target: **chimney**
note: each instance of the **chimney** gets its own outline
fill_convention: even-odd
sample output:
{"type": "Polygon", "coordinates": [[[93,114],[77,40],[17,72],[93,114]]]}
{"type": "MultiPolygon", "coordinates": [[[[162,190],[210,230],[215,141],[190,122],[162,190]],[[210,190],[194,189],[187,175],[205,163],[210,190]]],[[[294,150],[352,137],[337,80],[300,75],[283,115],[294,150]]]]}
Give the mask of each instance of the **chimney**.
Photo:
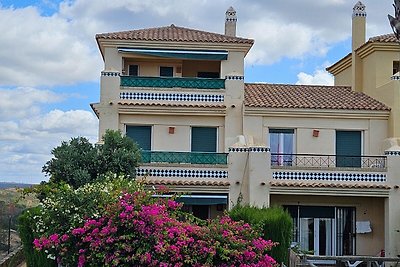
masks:
{"type": "Polygon", "coordinates": [[[352,23],[352,51],[353,51],[365,43],[366,33],[366,16],[365,5],[363,4],[359,1],[353,8],[352,23]]]}
{"type": "Polygon", "coordinates": [[[225,35],[235,37],[236,35],[236,25],[237,19],[236,12],[232,6],[228,8],[226,12],[225,25],[225,35]]]}
{"type": "Polygon", "coordinates": [[[365,5],[358,1],[353,8],[352,21],[352,90],[362,92],[363,90],[362,85],[363,87],[362,74],[362,64],[361,59],[355,52],[355,50],[365,43],[366,35],[366,16],[365,5]]]}

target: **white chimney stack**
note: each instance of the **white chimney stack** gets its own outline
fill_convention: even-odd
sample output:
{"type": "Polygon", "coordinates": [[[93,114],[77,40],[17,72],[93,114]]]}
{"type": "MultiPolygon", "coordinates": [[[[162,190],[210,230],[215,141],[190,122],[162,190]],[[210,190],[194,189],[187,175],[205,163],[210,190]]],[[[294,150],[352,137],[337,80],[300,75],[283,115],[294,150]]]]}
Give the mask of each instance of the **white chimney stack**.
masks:
{"type": "Polygon", "coordinates": [[[236,25],[237,19],[236,12],[232,6],[228,8],[226,12],[225,25],[225,35],[230,36],[236,36],[236,25]]]}

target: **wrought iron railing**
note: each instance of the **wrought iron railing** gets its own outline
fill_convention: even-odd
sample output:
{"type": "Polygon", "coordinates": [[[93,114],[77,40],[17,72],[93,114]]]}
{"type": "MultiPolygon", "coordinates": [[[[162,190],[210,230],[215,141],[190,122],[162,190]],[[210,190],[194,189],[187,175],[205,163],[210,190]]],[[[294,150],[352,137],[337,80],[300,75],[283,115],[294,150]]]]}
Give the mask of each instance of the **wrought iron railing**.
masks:
{"type": "Polygon", "coordinates": [[[333,155],[311,154],[287,154],[271,153],[271,166],[285,166],[319,168],[330,168],[334,167],[355,168],[378,169],[386,169],[386,156],[351,156],[333,155]]]}
{"type": "Polygon", "coordinates": [[[200,152],[178,152],[156,151],[142,151],[142,163],[175,163],[198,164],[209,164],[218,165],[216,164],[227,165],[227,153],[222,153],[200,152]]]}
{"type": "Polygon", "coordinates": [[[128,76],[120,76],[121,80],[120,85],[126,87],[147,87],[168,88],[172,88],[176,87],[183,88],[209,89],[225,89],[225,79],[209,78],[199,78],[177,77],[150,77],[128,76]]]}

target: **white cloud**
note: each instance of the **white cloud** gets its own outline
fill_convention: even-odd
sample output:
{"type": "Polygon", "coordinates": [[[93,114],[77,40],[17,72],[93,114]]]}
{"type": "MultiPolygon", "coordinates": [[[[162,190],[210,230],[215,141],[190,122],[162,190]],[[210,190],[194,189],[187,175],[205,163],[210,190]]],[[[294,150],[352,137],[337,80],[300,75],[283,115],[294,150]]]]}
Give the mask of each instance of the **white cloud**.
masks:
{"type": "Polygon", "coordinates": [[[44,112],[42,108],[43,104],[56,102],[64,100],[66,96],[57,94],[48,90],[42,90],[34,88],[18,88],[14,89],[0,90],[0,174],[0,180],[15,181],[31,183],[36,183],[45,178],[41,172],[41,168],[51,157],[51,150],[62,142],[76,136],[84,136],[93,142],[97,141],[98,122],[96,117],[92,112],[84,110],[74,110],[64,111],[57,109],[52,110],[48,112],[44,112]]]}
{"type": "Polygon", "coordinates": [[[302,72],[301,72],[297,75],[298,81],[295,83],[298,85],[304,85],[302,84],[309,85],[333,85],[334,81],[333,76],[326,72],[327,71],[322,70],[318,69],[320,70],[316,70],[313,74],[309,74],[302,72]]]}
{"type": "Polygon", "coordinates": [[[39,105],[49,103],[59,102],[65,98],[65,96],[56,94],[49,90],[40,90],[35,88],[29,87],[19,87],[11,89],[0,89],[0,122],[12,118],[23,118],[29,115],[31,116],[39,112],[39,105]]]}
{"type": "Polygon", "coordinates": [[[37,8],[33,7],[18,9],[0,7],[0,30],[2,34],[2,42],[0,42],[0,60],[2,63],[0,66],[0,85],[17,85],[28,86],[72,84],[81,81],[89,81],[97,79],[101,64],[101,59],[97,53],[95,44],[79,38],[79,35],[75,33],[69,21],[54,15],[50,17],[41,16],[37,8]]]}

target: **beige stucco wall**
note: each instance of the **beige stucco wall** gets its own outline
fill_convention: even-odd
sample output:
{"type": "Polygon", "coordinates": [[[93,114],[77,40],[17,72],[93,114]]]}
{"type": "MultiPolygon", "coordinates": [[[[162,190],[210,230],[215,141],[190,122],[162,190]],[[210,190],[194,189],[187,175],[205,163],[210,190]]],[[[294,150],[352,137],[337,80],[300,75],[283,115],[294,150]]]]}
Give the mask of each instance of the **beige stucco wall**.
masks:
{"type": "Polygon", "coordinates": [[[270,128],[286,128],[295,129],[295,153],[331,154],[335,154],[335,146],[336,130],[353,130],[362,131],[363,145],[363,155],[379,155],[383,153],[381,145],[383,140],[387,137],[387,120],[332,118],[317,118],[273,117],[251,116],[246,116],[244,120],[244,126],[245,136],[249,137],[252,136],[255,144],[265,144],[269,148],[269,135],[268,133],[270,128]],[[319,130],[319,137],[313,137],[313,130],[319,130]]]}
{"type": "Polygon", "coordinates": [[[165,60],[144,59],[140,59],[126,58],[124,61],[124,72],[127,76],[128,72],[128,66],[131,65],[138,65],[139,67],[139,76],[143,76],[158,77],[160,76],[160,66],[170,67],[174,67],[174,77],[178,77],[182,76],[182,72],[177,72],[178,69],[182,67],[182,60],[164,59],[165,60]]]}
{"type": "Polygon", "coordinates": [[[221,62],[221,77],[225,77],[227,75],[244,75],[244,52],[241,52],[229,51],[228,55],[228,59],[221,62]]]}
{"type": "Polygon", "coordinates": [[[123,133],[125,130],[125,125],[146,125],[153,126],[152,133],[152,150],[159,151],[191,151],[191,126],[218,127],[217,131],[218,139],[218,152],[224,152],[224,137],[225,133],[224,124],[224,117],[194,116],[167,116],[145,115],[120,115],[120,123],[119,127],[123,133]],[[169,127],[175,127],[174,134],[169,134],[169,127]]]}
{"type": "Polygon", "coordinates": [[[351,66],[345,69],[341,72],[334,76],[334,85],[337,86],[351,86],[352,72],[351,66]]]}
{"type": "Polygon", "coordinates": [[[346,197],[314,196],[282,195],[270,195],[271,205],[300,205],[331,206],[339,206],[356,207],[356,221],[370,221],[372,230],[372,233],[358,234],[356,236],[356,255],[377,255],[381,249],[384,249],[384,209],[385,198],[361,197],[346,197]]]}

